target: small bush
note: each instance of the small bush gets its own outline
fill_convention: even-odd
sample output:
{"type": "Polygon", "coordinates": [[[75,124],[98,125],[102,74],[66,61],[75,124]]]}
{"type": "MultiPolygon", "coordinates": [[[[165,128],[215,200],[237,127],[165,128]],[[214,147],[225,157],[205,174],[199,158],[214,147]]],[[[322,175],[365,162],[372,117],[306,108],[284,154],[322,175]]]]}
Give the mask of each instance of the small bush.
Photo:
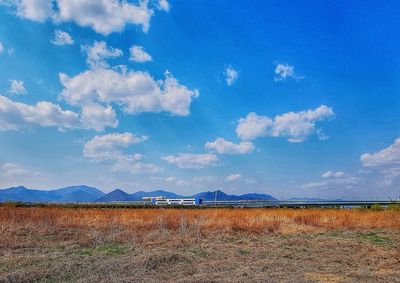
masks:
{"type": "Polygon", "coordinates": [[[390,210],[400,211],[400,204],[390,204],[388,207],[389,211],[390,210]]]}
{"type": "Polygon", "coordinates": [[[382,206],[378,204],[373,204],[370,209],[374,211],[378,211],[382,210],[382,206]]]}

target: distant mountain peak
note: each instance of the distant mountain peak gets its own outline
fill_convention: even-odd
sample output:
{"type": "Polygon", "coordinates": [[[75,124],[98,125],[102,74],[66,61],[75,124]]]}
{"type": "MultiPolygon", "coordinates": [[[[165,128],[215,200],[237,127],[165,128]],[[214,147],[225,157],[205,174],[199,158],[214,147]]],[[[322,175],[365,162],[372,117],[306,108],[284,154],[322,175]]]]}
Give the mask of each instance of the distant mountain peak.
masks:
{"type": "Polygon", "coordinates": [[[84,185],[79,185],[75,186],[70,186],[58,189],[50,190],[34,190],[21,186],[12,187],[7,189],[0,190],[0,202],[7,201],[40,202],[88,202],[92,201],[101,202],[124,201],[141,201],[145,197],[150,197],[163,196],[167,198],[192,198],[199,197],[206,201],[220,200],[241,200],[245,199],[252,200],[260,199],[267,200],[276,200],[272,196],[265,194],[251,193],[240,195],[233,195],[227,194],[221,190],[201,192],[190,196],[184,196],[160,189],[147,192],[143,191],[138,191],[132,194],[127,193],[121,189],[117,188],[106,194],[96,188],[84,185]]]}

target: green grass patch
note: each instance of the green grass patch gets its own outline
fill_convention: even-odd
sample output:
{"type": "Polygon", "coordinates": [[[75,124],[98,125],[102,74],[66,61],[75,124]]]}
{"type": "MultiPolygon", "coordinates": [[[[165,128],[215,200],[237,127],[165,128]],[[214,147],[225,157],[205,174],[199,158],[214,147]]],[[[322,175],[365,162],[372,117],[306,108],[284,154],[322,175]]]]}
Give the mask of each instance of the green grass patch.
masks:
{"type": "Polygon", "coordinates": [[[249,250],[241,249],[240,248],[239,253],[240,255],[244,256],[250,254],[250,251],[249,250]]]}
{"type": "Polygon", "coordinates": [[[113,256],[118,256],[125,255],[128,251],[127,247],[123,245],[119,244],[112,244],[108,245],[95,247],[82,248],[78,250],[77,249],[77,254],[85,256],[102,255],[113,256]]]}
{"type": "Polygon", "coordinates": [[[367,242],[374,244],[381,245],[389,245],[393,244],[393,240],[387,237],[376,234],[378,233],[372,232],[368,232],[370,233],[359,233],[357,234],[358,238],[362,241],[367,242]]]}
{"type": "Polygon", "coordinates": [[[192,248],[188,250],[190,253],[197,257],[207,257],[207,255],[208,255],[206,251],[200,248],[192,248]]]}

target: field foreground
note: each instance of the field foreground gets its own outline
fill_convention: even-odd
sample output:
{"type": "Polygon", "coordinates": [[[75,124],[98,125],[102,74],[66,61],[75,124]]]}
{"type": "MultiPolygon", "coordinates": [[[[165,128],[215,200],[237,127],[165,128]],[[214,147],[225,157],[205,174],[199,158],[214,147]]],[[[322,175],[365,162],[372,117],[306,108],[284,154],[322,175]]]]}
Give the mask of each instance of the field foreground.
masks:
{"type": "Polygon", "coordinates": [[[329,282],[367,281],[372,282],[400,282],[400,212],[395,210],[372,211],[319,209],[292,210],[288,209],[85,209],[72,209],[56,207],[38,208],[23,208],[4,206],[0,208],[0,282],[76,282],[189,281],[252,281],[329,282]]]}

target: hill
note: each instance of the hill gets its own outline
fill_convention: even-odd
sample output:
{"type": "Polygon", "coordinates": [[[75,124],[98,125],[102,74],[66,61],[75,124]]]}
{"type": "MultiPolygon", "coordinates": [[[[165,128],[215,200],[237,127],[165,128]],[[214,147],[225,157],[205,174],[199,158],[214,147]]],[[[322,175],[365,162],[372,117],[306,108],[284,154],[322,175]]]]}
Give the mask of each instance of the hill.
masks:
{"type": "Polygon", "coordinates": [[[104,195],[104,193],[96,188],[90,187],[83,185],[78,186],[74,186],[68,187],[52,190],[40,190],[28,189],[22,186],[8,188],[6,189],[0,190],[0,202],[11,201],[36,202],[84,202],[96,200],[104,195]]]}
{"type": "Polygon", "coordinates": [[[117,189],[107,194],[96,188],[83,185],[79,185],[50,190],[43,190],[31,189],[21,186],[4,189],[0,189],[0,202],[11,201],[34,202],[53,202],[57,203],[70,202],[103,202],[126,201],[141,201],[145,197],[150,197],[163,196],[169,198],[193,198],[198,197],[206,201],[213,201],[217,195],[217,201],[242,200],[276,200],[275,198],[269,195],[252,193],[240,195],[231,195],[219,190],[202,192],[189,196],[184,196],[163,190],[156,190],[148,192],[140,191],[130,194],[120,189],[117,189]]]}

